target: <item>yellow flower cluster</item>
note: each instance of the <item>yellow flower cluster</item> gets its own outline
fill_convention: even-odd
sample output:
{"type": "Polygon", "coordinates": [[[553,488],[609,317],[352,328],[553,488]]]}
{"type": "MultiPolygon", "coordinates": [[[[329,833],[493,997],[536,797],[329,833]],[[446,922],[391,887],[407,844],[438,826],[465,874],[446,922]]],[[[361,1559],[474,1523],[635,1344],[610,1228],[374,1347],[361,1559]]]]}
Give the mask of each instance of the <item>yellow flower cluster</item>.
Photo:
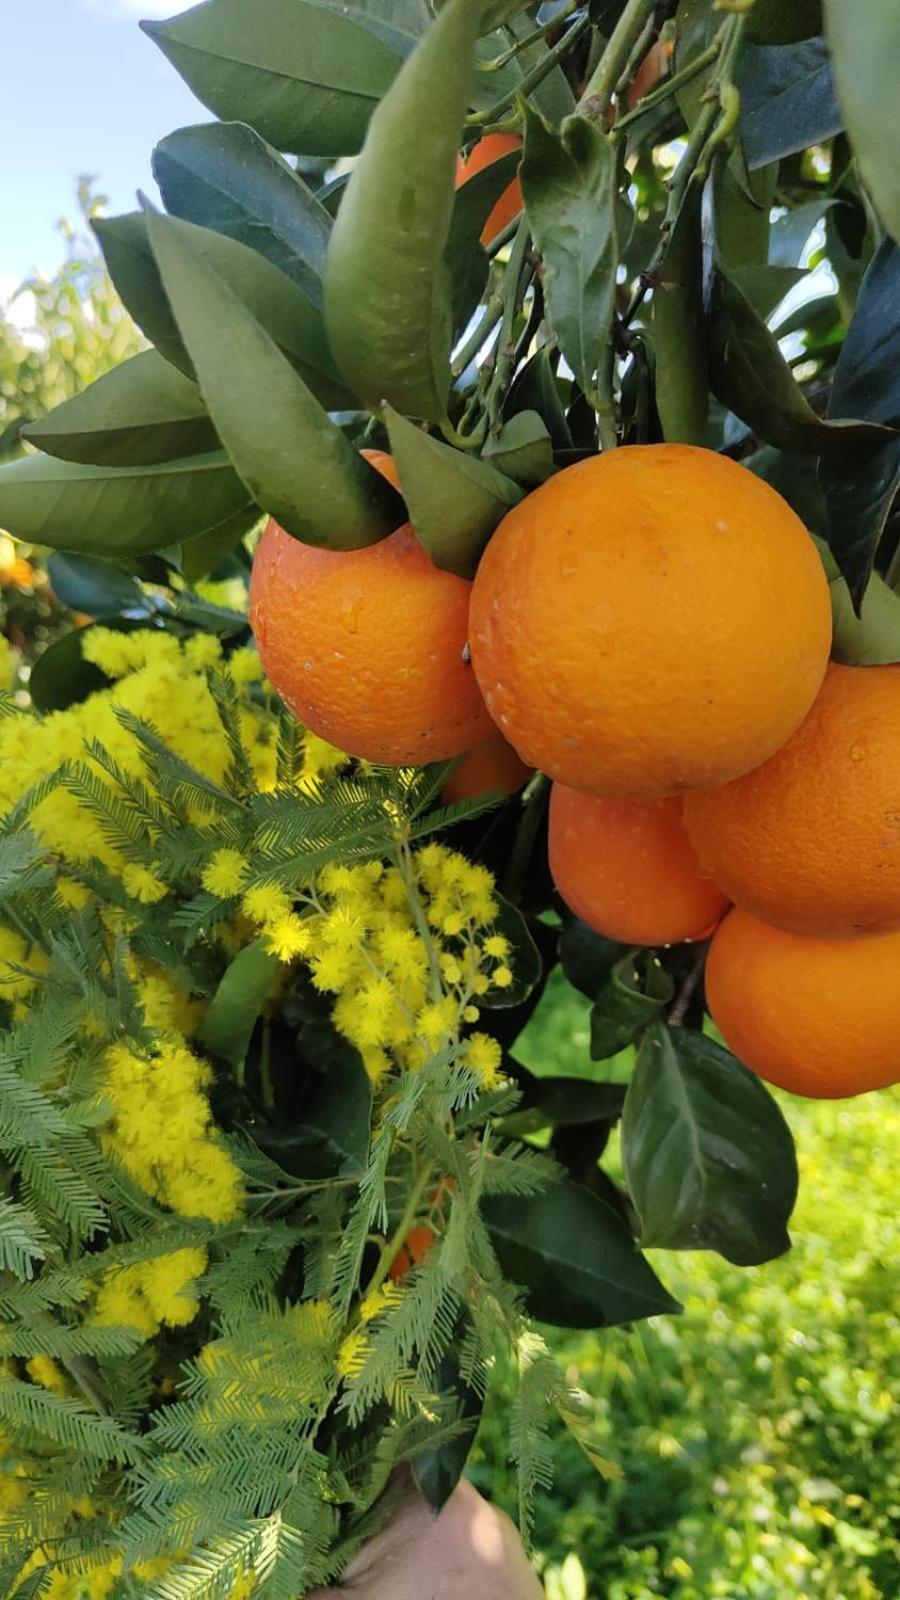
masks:
{"type": "Polygon", "coordinates": [[[163,1325],[171,1328],[187,1326],[198,1313],[200,1303],[196,1291],[196,1279],[206,1270],[207,1256],[203,1249],[188,1247],[126,1267],[115,1268],[107,1272],[97,1287],[92,1320],[96,1325],[136,1328],[145,1339],[153,1338],[163,1325]]]}
{"type": "Polygon", "coordinates": [[[205,1089],[211,1077],[210,1068],[182,1042],[161,1040],[153,1054],[140,1055],[127,1043],[114,1044],[104,1054],[104,1089],[113,1117],[104,1137],[104,1145],[145,1192],[184,1215],[222,1223],[232,1220],[240,1210],[243,1197],[240,1173],[216,1135],[205,1089]]]}
{"type": "Polygon", "coordinates": [[[478,1020],[477,997],[512,983],[507,939],[489,931],[499,915],[491,873],[442,845],[430,844],[408,859],[405,870],[376,863],[354,866],[329,865],[319,876],[313,892],[301,898],[305,915],[299,916],[287,894],[276,887],[254,889],[244,896],[243,909],[264,927],[271,947],[284,960],[303,954],[317,989],[335,996],[333,1018],[336,1028],[359,1050],[370,1077],[378,1085],[393,1068],[417,1069],[438,1052],[449,1051],[466,1062],[488,1087],[496,1083],[502,1058],[499,1045],[485,1033],[463,1039],[464,1028],[478,1020]]]}

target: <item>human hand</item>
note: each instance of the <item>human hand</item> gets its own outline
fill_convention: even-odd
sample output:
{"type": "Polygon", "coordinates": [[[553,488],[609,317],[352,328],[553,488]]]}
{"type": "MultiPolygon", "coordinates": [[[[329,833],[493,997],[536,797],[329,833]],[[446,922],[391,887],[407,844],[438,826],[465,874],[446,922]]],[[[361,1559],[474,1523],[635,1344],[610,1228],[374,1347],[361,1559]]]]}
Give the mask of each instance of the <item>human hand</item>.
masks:
{"type": "Polygon", "coordinates": [[[307,1600],[542,1600],[542,1589],[529,1564],[518,1532],[509,1517],[486,1502],[466,1481],[461,1482],[439,1515],[435,1515],[423,1496],[412,1490],[389,1525],[366,1545],[344,1572],[339,1586],[310,1595],[307,1600]]]}

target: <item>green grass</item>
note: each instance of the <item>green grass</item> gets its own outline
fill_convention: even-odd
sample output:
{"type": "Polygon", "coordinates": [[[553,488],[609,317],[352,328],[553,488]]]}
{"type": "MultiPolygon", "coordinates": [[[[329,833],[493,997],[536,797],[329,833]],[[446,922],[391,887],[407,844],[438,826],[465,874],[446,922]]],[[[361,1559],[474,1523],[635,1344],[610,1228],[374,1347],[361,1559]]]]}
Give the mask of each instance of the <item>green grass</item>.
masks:
{"type": "MultiPolygon", "coordinates": [[[[539,1507],[536,1533],[549,1600],[714,1600],[895,1600],[900,1593],[900,1430],[889,1385],[900,1375],[900,1324],[897,1320],[896,1147],[900,1121],[900,1094],[896,1091],[845,1102],[817,1104],[780,1096],[798,1144],[802,1191],[792,1227],[794,1249],[779,1261],[753,1270],[737,1269],[711,1255],[654,1254],[655,1269],[684,1305],[684,1315],[606,1333],[550,1336],[572,1382],[585,1392],[602,1453],[612,1465],[607,1481],[597,1476],[575,1445],[559,1437],[557,1486],[539,1507]]],[[[587,1003],[556,976],[518,1052],[533,1071],[593,1072],[587,1060],[587,1003]]],[[[514,1489],[498,1417],[483,1426],[472,1475],[512,1510],[514,1489]]]]}

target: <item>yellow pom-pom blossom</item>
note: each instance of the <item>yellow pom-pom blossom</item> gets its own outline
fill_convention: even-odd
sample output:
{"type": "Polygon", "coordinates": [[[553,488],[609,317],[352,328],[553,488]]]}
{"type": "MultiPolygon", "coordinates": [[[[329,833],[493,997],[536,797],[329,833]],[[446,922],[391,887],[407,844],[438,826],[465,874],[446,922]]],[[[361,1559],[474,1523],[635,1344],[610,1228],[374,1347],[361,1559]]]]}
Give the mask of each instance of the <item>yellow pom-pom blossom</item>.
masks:
{"type": "Polygon", "coordinates": [[[111,1269],[97,1286],[92,1321],[97,1325],[135,1328],[144,1338],[152,1338],[164,1326],[174,1328],[186,1326],[193,1321],[200,1309],[195,1280],[206,1270],[207,1258],[205,1250],[188,1247],[127,1267],[111,1269]]]}

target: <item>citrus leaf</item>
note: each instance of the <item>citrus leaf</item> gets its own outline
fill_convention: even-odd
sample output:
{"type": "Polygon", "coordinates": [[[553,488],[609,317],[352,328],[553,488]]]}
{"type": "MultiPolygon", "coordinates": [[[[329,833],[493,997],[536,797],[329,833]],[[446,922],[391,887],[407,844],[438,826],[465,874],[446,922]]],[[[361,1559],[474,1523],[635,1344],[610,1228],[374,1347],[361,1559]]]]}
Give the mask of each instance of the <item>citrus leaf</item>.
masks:
{"type": "Polygon", "coordinates": [[[483,1201],[482,1208],[494,1248],[506,1276],[525,1290],[528,1311],[539,1320],[566,1327],[593,1328],[612,1326],[680,1310],[636,1247],[623,1219],[614,1206],[588,1189],[566,1180],[535,1196],[496,1196],[483,1201]]]}
{"type": "Polygon", "coordinates": [[[82,651],[82,639],[85,629],[74,629],[54,641],[35,661],[29,681],[29,691],[34,708],[41,713],[65,710],[75,704],[81,703],[91,695],[109,686],[111,680],[96,666],[84,658],[82,651]]]}
{"type": "Polygon", "coordinates": [[[848,0],[825,0],[824,10],[827,36],[833,53],[838,97],[860,171],[883,223],[891,235],[900,241],[900,166],[897,159],[898,135],[897,85],[900,78],[900,23],[895,0],[870,0],[862,12],[848,0]]]}
{"type": "Polygon", "coordinates": [[[505,423],[496,437],[490,437],[484,447],[483,457],[504,474],[529,487],[542,483],[553,473],[554,467],[552,442],[544,421],[536,411],[522,411],[505,423]]]}
{"type": "Polygon", "coordinates": [[[489,265],[487,253],[481,243],[480,236],[493,207],[515,177],[520,159],[518,152],[512,152],[472,174],[456,191],[445,254],[445,260],[453,281],[453,331],[461,330],[466,326],[481,296],[487,281],[489,265]]]}
{"type": "MultiPolygon", "coordinates": [[[[439,1512],[453,1493],[465,1468],[484,1407],[484,1397],[469,1385],[461,1375],[458,1358],[449,1351],[438,1364],[430,1381],[433,1392],[438,1395],[449,1395],[452,1403],[451,1418],[458,1420],[459,1427],[451,1436],[416,1452],[410,1463],[416,1485],[434,1511],[439,1512]]],[[[459,1337],[464,1331],[464,1324],[460,1324],[459,1337]]]]}
{"type": "Polygon", "coordinates": [[[757,45],[747,41],[741,53],[737,80],[741,94],[740,131],[748,167],[753,170],[829,139],[841,130],[844,123],[837,99],[831,59],[825,39],[818,37],[787,45],[757,45]]]}
{"type": "Polygon", "coordinates": [[[247,511],[249,527],[256,516],[249,494],[223,451],[149,466],[114,468],[64,462],[40,453],[0,466],[0,525],[17,539],[61,550],[109,557],[160,550],[204,533],[242,511],[247,511]]]}
{"type": "Polygon", "coordinates": [[[365,1171],[370,1139],[372,1112],[372,1087],[358,1052],[330,1032],[334,1048],[328,1052],[327,1071],[297,1123],[288,1127],[264,1131],[253,1129],[261,1148],[276,1159],[290,1173],[306,1177],[359,1176],[365,1171]]]}
{"type": "Polygon", "coordinates": [[[523,497],[520,487],[485,461],[436,440],[388,406],[384,412],[391,447],[412,524],[420,541],[437,566],[471,578],[485,543],[505,513],[523,497]]]}
{"type": "Polygon", "coordinates": [[[318,0],[323,4],[367,29],[403,59],[410,54],[431,20],[427,0],[318,0]]]}
{"type": "Polygon", "coordinates": [[[708,387],[706,333],[703,315],[702,285],[701,190],[690,190],[672,229],[654,288],[652,306],[652,324],[655,359],[654,377],[656,402],[665,441],[701,445],[707,443],[708,387]]]}
{"type": "Polygon", "coordinates": [[[217,449],[219,442],[197,386],[152,349],[132,357],[22,431],[22,436],[31,444],[60,459],[98,465],[122,466],[151,464],[217,449]]]}
{"type": "MultiPolygon", "coordinates": [[[[339,380],[327,343],[321,310],[284,273],[249,246],[209,228],[182,221],[181,227],[191,230],[193,248],[261,324],[320,401],[331,410],[352,406],[352,398],[339,380]]],[[[126,308],[160,354],[192,380],[196,375],[163,284],[147,234],[147,214],[138,212],[110,219],[95,219],[92,225],[100,242],[111,277],[126,308]]]]}
{"type": "Polygon", "coordinates": [[[153,172],[168,213],[227,235],[256,250],[296,282],[313,303],[321,306],[323,265],[332,222],[329,213],[290,165],[252,129],[241,123],[212,123],[179,129],[160,142],[153,154],[153,172]]]}
{"type": "Polygon", "coordinates": [[[797,267],[770,265],[750,265],[731,269],[731,279],[761,319],[767,322],[776,308],[793,287],[806,277],[805,270],[797,267]]]}
{"type": "Polygon", "coordinates": [[[782,354],[776,339],[735,282],[718,267],[713,269],[709,309],[710,384],[718,399],[753,430],[764,441],[790,452],[830,451],[854,444],[883,442],[891,431],[868,421],[820,418],[811,408],[782,354]]]}
{"type": "Polygon", "coordinates": [[[331,548],[358,548],[382,538],[403,520],[398,494],[353,449],[264,328],[197,246],[197,235],[207,233],[188,223],[147,213],[148,235],[182,336],[198,374],[204,398],[234,466],[256,503],[271,514],[293,537],[331,548]]]}
{"type": "Polygon", "coordinates": [[[633,1042],[658,1015],[662,1008],[671,1001],[673,994],[672,979],[654,956],[628,954],[614,966],[608,981],[597,996],[591,1015],[591,1057],[595,1060],[605,1060],[633,1042]]]}
{"type": "Polygon", "coordinates": [[[495,898],[500,909],[491,930],[509,940],[510,952],[506,964],[512,969],[513,981],[506,989],[493,987],[478,1002],[484,1009],[507,1010],[522,1005],[532,993],[540,980],[543,971],[541,956],[527,920],[521,911],[499,893],[495,898]]]}
{"type": "Polygon", "coordinates": [[[791,1133],[774,1099],[760,1080],[727,1051],[701,1033],[655,1027],[643,1042],[625,1103],[622,1124],[622,1159],[631,1197],[640,1218],[642,1246],[675,1249],[713,1249],[737,1265],[756,1265],[779,1256],[791,1246],[786,1227],[797,1195],[797,1165],[791,1133]]]}
{"type": "Polygon", "coordinates": [[[870,576],[857,616],[846,582],[840,578],[830,584],[833,620],[832,658],[840,662],[857,665],[891,664],[900,661],[900,596],[894,592],[876,571],[870,576]]]}
{"type": "Polygon", "coordinates": [[[125,612],[151,614],[156,608],[155,603],[145,594],[136,578],[105,561],[92,557],[57,553],[47,560],[47,571],[52,591],[60,603],[74,611],[85,614],[96,620],[117,616],[125,612]]]}
{"type": "MultiPolygon", "coordinates": [[[[900,424],[900,326],[896,313],[900,288],[900,248],[891,239],[884,239],[865,273],[849,328],[835,368],[829,407],[830,414],[859,414],[880,423],[900,424]]],[[[827,507],[826,538],[857,606],[862,600],[887,517],[900,486],[900,436],[834,459],[822,459],[819,476],[827,507]]]]}
{"type": "Polygon", "coordinates": [[[256,939],[241,950],[232,960],[222,977],[204,1018],[199,1037],[203,1047],[213,1055],[235,1067],[243,1065],[255,1026],[281,966],[279,959],[269,951],[262,939],[256,939]]]}
{"type": "MultiPolygon", "coordinates": [[[[539,39],[518,52],[504,67],[493,71],[479,70],[475,75],[471,98],[472,107],[479,110],[488,109],[501,99],[520,93],[523,79],[537,67],[543,66],[548,52],[546,40],[539,39]]],[[[551,126],[558,127],[564,118],[573,112],[575,105],[574,95],[562,67],[557,63],[527,95],[528,102],[540,111],[551,126]]],[[[531,16],[520,6],[521,14],[512,16],[503,27],[484,33],[478,44],[477,59],[489,63],[508,50],[511,37],[520,44],[533,28],[531,16]]]]}
{"type": "Polygon", "coordinates": [[[445,418],[449,393],[452,328],[452,283],[445,258],[452,216],[456,157],[468,101],[481,0],[448,0],[379,105],[334,223],[326,260],[325,281],[326,326],[339,371],[363,401],[376,407],[383,399],[405,414],[436,422],[445,418]]]}
{"type": "Polygon", "coordinates": [[[565,924],[558,943],[559,960],[565,975],[571,984],[593,1002],[601,993],[617,963],[623,958],[623,946],[595,932],[579,919],[572,918],[565,924]]]}
{"type": "Polygon", "coordinates": [[[399,69],[400,57],[369,28],[340,10],[303,0],[255,0],[251,8],[242,0],[208,0],[169,20],[141,24],[201,101],[221,120],[242,120],[257,130],[274,148],[300,155],[351,155],[361,148],[370,116],[399,69]]]}
{"type": "Polygon", "coordinates": [[[814,228],[822,218],[836,202],[828,197],[806,203],[786,212],[771,225],[770,235],[769,264],[779,266],[797,266],[814,228]]]}
{"type": "Polygon", "coordinates": [[[525,110],[525,150],[520,172],[528,221],[543,262],[548,311],[562,351],[582,389],[589,398],[596,394],[595,375],[606,357],[614,306],[617,260],[616,227],[616,158],[613,146],[601,130],[578,115],[566,118],[557,137],[536,113],[525,110]]]}

